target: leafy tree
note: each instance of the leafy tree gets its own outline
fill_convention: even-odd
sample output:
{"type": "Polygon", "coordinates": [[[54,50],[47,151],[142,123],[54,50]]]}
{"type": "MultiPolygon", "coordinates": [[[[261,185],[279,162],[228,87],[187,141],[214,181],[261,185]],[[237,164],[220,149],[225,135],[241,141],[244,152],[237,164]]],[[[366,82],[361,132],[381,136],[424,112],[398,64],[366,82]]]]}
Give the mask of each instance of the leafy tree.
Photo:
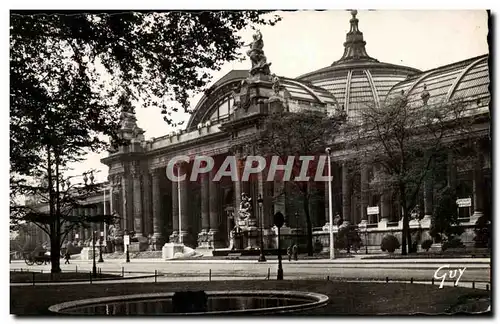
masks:
{"type": "Polygon", "coordinates": [[[435,207],[433,212],[430,233],[433,238],[439,237],[440,240],[450,240],[462,234],[464,230],[463,227],[459,226],[460,222],[458,217],[456,199],[457,198],[455,190],[448,186],[437,192],[435,196],[435,207]]]}
{"type": "Polygon", "coordinates": [[[339,227],[338,233],[335,237],[335,249],[345,250],[349,254],[353,249],[356,253],[363,245],[359,233],[359,229],[357,225],[348,225],[339,227]]]}
{"type": "Polygon", "coordinates": [[[72,185],[69,181],[53,194],[57,203],[57,208],[51,212],[50,207],[48,211],[46,206],[50,204],[50,197],[46,194],[49,191],[47,178],[40,181],[34,181],[29,185],[21,185],[19,189],[20,193],[33,198],[37,203],[20,204],[11,206],[11,230],[22,230],[28,223],[36,226],[43,230],[49,236],[50,240],[52,272],[60,272],[60,249],[68,234],[80,228],[89,228],[94,224],[100,224],[105,223],[110,224],[116,222],[116,217],[108,214],[96,214],[95,216],[73,215],[73,211],[77,208],[83,205],[83,201],[90,196],[95,194],[100,189],[98,185],[91,183],[87,184],[77,183],[72,185]]]}
{"type": "MultiPolygon", "coordinates": [[[[269,114],[263,121],[260,131],[256,140],[257,151],[262,155],[280,156],[281,161],[284,165],[289,157],[295,157],[290,179],[292,180],[299,176],[303,161],[299,160],[299,156],[312,156],[323,155],[327,146],[335,137],[340,124],[343,120],[343,116],[330,116],[323,112],[308,110],[297,112],[277,112],[269,114]]],[[[294,191],[302,202],[302,208],[306,217],[307,235],[307,251],[308,255],[313,255],[312,226],[310,211],[311,205],[311,199],[317,194],[313,183],[318,160],[316,159],[309,164],[308,174],[310,177],[310,181],[291,181],[294,191]]],[[[325,184],[321,182],[322,187],[325,184]]]]}
{"type": "Polygon", "coordinates": [[[403,210],[403,221],[402,254],[407,254],[407,248],[412,246],[411,232],[409,228],[410,212],[417,202],[418,195],[424,181],[433,167],[432,163],[436,155],[448,149],[451,145],[449,139],[455,136],[465,138],[469,135],[470,125],[475,121],[475,115],[469,113],[467,104],[459,100],[445,103],[435,102],[431,104],[420,104],[420,101],[410,101],[405,95],[391,98],[379,106],[371,105],[362,110],[360,120],[353,120],[346,131],[346,138],[347,147],[355,150],[359,160],[365,163],[378,166],[373,177],[377,179],[379,192],[392,189],[396,191],[403,210]]]}
{"type": "Polygon", "coordinates": [[[476,222],[474,230],[475,235],[474,239],[475,247],[480,248],[486,248],[491,249],[491,223],[486,215],[482,215],[476,222]]]}

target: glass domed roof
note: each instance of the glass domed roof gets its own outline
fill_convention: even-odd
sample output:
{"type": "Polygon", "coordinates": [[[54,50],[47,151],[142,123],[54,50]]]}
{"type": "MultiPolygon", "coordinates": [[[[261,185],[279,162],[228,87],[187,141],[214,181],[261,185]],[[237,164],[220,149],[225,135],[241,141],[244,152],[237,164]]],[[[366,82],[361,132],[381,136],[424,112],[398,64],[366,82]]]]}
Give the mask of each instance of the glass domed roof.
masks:
{"type": "Polygon", "coordinates": [[[338,101],[339,105],[345,109],[350,119],[356,119],[360,116],[360,112],[363,108],[369,105],[379,105],[385,98],[393,86],[411,76],[422,72],[418,70],[410,67],[381,62],[369,56],[366,51],[365,47],[366,43],[363,38],[363,33],[359,30],[356,10],[351,10],[350,30],[346,35],[346,41],[344,44],[344,53],[342,57],[327,67],[308,73],[297,78],[298,80],[307,81],[314,85],[325,89],[331,92],[338,101]]]}

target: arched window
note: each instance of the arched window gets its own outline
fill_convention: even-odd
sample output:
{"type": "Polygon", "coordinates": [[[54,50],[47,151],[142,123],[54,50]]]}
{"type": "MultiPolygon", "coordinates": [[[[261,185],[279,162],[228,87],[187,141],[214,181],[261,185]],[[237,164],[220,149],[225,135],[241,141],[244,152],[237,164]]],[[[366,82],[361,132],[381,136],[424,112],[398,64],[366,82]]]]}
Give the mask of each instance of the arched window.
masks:
{"type": "Polygon", "coordinates": [[[213,107],[217,107],[211,112],[209,120],[213,122],[216,122],[220,120],[227,119],[232,112],[233,114],[233,99],[229,97],[224,97],[216,103],[213,107]]]}

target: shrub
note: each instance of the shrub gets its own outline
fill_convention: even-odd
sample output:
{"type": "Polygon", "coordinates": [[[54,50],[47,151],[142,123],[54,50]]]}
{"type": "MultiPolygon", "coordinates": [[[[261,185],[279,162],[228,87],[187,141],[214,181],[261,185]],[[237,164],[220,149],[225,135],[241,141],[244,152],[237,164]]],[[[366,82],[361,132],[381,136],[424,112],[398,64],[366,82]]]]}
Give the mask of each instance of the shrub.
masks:
{"type": "Polygon", "coordinates": [[[348,254],[352,250],[356,252],[359,250],[362,245],[361,239],[359,235],[359,231],[358,226],[354,225],[343,226],[339,227],[338,233],[335,237],[335,248],[341,250],[345,250],[348,254]]]}
{"type": "Polygon", "coordinates": [[[322,251],[323,247],[322,243],[318,240],[317,239],[314,243],[314,252],[316,253],[320,253],[322,251]]]}
{"type": "Polygon", "coordinates": [[[491,232],[491,224],[489,220],[488,220],[486,216],[481,216],[477,221],[475,225],[474,231],[475,235],[474,240],[475,244],[474,244],[476,248],[491,248],[491,240],[490,236],[491,232]]]}
{"type": "Polygon", "coordinates": [[[393,235],[387,235],[383,237],[381,244],[381,250],[385,252],[386,251],[392,253],[401,246],[398,239],[393,235]]]}
{"type": "Polygon", "coordinates": [[[456,237],[455,237],[442,243],[442,251],[446,251],[447,249],[454,248],[465,248],[465,245],[461,242],[460,238],[456,237]]]}
{"type": "Polygon", "coordinates": [[[421,248],[426,251],[428,252],[431,247],[433,243],[434,242],[430,239],[426,239],[428,240],[423,241],[421,245],[421,248]]]}

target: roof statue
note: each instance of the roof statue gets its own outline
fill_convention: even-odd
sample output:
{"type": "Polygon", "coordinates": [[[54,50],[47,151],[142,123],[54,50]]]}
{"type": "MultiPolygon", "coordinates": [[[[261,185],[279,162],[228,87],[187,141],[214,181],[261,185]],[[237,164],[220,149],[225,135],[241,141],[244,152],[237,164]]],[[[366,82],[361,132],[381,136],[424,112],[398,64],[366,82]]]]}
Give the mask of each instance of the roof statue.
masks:
{"type": "Polygon", "coordinates": [[[253,36],[253,41],[249,44],[245,45],[250,47],[250,50],[247,51],[247,55],[248,55],[252,63],[252,67],[249,72],[251,76],[258,74],[270,75],[270,71],[269,67],[272,63],[267,63],[267,59],[265,55],[263,50],[264,44],[261,32],[258,29],[253,36]]]}
{"type": "Polygon", "coordinates": [[[272,74],[272,87],[275,94],[275,95],[279,95],[279,93],[281,86],[279,77],[274,74],[272,74]]]}

